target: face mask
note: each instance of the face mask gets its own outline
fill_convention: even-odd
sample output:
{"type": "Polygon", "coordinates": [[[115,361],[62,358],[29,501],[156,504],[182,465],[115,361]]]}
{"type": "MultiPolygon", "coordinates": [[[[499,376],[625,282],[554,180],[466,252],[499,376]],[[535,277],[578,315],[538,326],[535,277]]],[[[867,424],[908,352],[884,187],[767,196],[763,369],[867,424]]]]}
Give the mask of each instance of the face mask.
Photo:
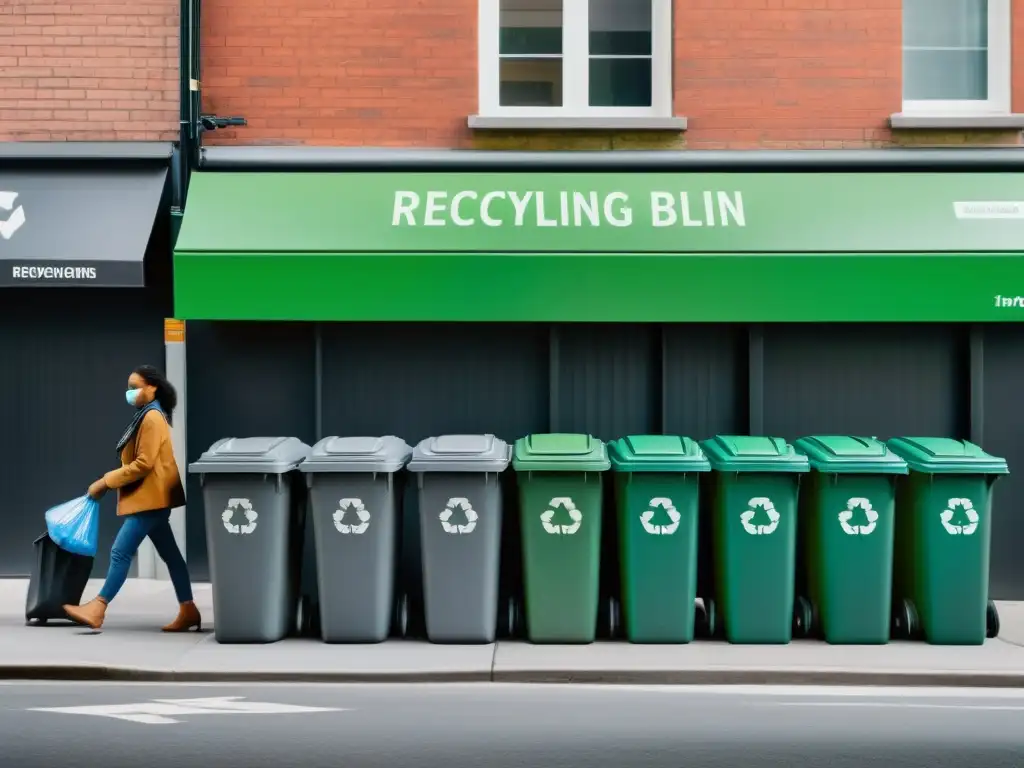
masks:
{"type": "Polygon", "coordinates": [[[142,389],[130,389],[126,391],[125,395],[127,403],[132,406],[136,406],[136,401],[142,389]]]}

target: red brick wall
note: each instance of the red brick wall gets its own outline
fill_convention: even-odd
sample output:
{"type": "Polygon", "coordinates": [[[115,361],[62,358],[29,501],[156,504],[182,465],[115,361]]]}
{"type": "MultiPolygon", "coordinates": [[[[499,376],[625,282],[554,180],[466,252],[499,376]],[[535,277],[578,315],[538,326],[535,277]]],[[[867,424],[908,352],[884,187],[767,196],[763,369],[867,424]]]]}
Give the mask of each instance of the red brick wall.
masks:
{"type": "Polygon", "coordinates": [[[832,147],[861,146],[889,138],[886,119],[901,107],[901,0],[734,0],[726,5],[717,0],[675,0],[675,109],[691,119],[686,143],[692,147],[832,147]]]}
{"type": "Polygon", "coordinates": [[[0,140],[175,140],[179,116],[178,65],[178,0],[0,0],[0,140]]]}
{"type": "MultiPolygon", "coordinates": [[[[694,148],[852,148],[903,143],[1017,142],[1018,133],[890,132],[887,117],[901,109],[901,0],[675,0],[675,111],[690,118],[686,135],[563,133],[470,133],[465,118],[477,110],[476,0],[203,0],[203,108],[224,116],[244,115],[249,127],[208,136],[207,143],[242,143],[523,148],[689,147],[694,148]]],[[[1024,112],[1024,43],[1015,46],[1015,107],[1024,112]]],[[[1015,39],[1024,41],[1024,0],[1014,0],[1015,39]]]]}
{"type": "Polygon", "coordinates": [[[208,143],[284,143],[392,146],[457,146],[467,139],[466,119],[477,107],[476,0],[203,0],[202,77],[204,110],[224,116],[241,115],[248,119],[248,128],[218,132],[203,139],[208,143]]]}
{"type": "Polygon", "coordinates": [[[1012,110],[1016,113],[1024,112],[1024,0],[1012,0],[1011,20],[1012,62],[1012,110]]]}

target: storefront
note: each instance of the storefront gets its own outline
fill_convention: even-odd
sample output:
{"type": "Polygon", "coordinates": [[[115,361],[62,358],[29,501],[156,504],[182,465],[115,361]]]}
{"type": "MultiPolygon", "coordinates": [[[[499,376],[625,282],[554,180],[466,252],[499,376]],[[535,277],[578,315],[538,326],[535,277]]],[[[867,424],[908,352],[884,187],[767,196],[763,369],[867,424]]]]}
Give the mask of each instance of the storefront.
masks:
{"type": "MultiPolygon", "coordinates": [[[[55,503],[83,494],[88,484],[118,461],[113,448],[128,417],[121,394],[129,371],[141,363],[163,364],[163,319],[170,311],[170,243],[168,178],[171,144],[0,144],[0,374],[0,420],[4,433],[0,478],[5,489],[0,518],[4,533],[0,546],[0,576],[27,576],[33,559],[32,541],[44,530],[43,512],[55,503]]],[[[109,548],[116,531],[112,496],[105,500],[97,574],[105,570],[109,548]]]]}
{"type": "MultiPolygon", "coordinates": [[[[1024,183],[1020,174],[987,172],[629,171],[408,171],[345,172],[253,169],[196,173],[175,255],[175,314],[189,326],[189,458],[223,435],[280,433],[311,441],[330,434],[398,434],[411,443],[430,434],[492,432],[508,440],[533,431],[582,431],[607,439],[638,433],[676,433],[702,438],[718,433],[774,434],[791,438],[813,433],[948,435],[976,440],[1015,465],[1024,461],[1024,418],[1016,407],[1024,334],[1024,183]]],[[[1012,542],[1024,529],[1012,511],[1024,496],[1024,484],[1009,477],[996,489],[997,533],[993,545],[993,597],[1024,597],[1024,575],[1012,542]]],[[[189,563],[205,562],[200,510],[190,508],[189,563]]]]}

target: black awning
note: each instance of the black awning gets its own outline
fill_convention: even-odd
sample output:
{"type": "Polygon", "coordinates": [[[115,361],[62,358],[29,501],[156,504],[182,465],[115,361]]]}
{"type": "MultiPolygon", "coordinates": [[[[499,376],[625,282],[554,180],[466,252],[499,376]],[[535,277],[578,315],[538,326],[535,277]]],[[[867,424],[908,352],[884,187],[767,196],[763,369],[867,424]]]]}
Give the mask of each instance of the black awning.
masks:
{"type": "Polygon", "coordinates": [[[53,169],[49,168],[0,170],[0,287],[23,286],[50,286],[139,287],[144,285],[144,259],[165,191],[168,169],[164,166],[159,168],[53,169]]]}

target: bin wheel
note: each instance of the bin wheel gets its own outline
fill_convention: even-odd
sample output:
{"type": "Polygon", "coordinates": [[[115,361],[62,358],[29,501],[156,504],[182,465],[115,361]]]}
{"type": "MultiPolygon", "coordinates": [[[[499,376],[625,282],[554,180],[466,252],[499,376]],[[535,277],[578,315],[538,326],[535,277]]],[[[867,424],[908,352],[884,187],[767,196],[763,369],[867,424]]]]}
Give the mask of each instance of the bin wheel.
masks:
{"type": "Polygon", "coordinates": [[[811,637],[815,625],[814,607],[810,600],[803,596],[797,596],[795,600],[793,614],[793,637],[803,639],[811,637]]]}
{"type": "Polygon", "coordinates": [[[695,602],[695,636],[705,639],[709,639],[713,636],[714,608],[712,601],[706,598],[698,597],[695,602]]]}
{"type": "Polygon", "coordinates": [[[712,598],[704,598],[704,604],[707,638],[712,640],[724,638],[724,626],[717,614],[717,606],[716,601],[712,598]]]}
{"type": "Polygon", "coordinates": [[[619,627],[619,607],[616,598],[610,596],[599,601],[596,635],[599,639],[606,640],[613,640],[617,638],[619,627]]]}
{"type": "Polygon", "coordinates": [[[511,639],[516,637],[519,631],[520,625],[520,611],[519,604],[515,597],[510,596],[507,601],[505,615],[505,624],[501,629],[505,638],[511,639]]]}
{"type": "Polygon", "coordinates": [[[609,597],[607,604],[608,639],[613,640],[618,639],[620,628],[620,608],[618,600],[614,597],[609,597]]]}
{"type": "Polygon", "coordinates": [[[400,638],[405,638],[408,632],[409,618],[408,596],[403,593],[398,598],[395,603],[394,610],[394,634],[400,638]]]}
{"type": "Polygon", "coordinates": [[[44,618],[40,618],[36,619],[26,619],[25,624],[28,626],[44,626],[48,624],[48,619],[44,618]]]}
{"type": "Polygon", "coordinates": [[[986,637],[990,639],[998,637],[1000,629],[1000,620],[997,608],[994,601],[988,600],[986,610],[986,637]]]}
{"type": "Polygon", "coordinates": [[[892,634],[894,638],[909,640],[916,639],[920,628],[920,623],[916,608],[911,600],[906,598],[896,601],[893,611],[892,634]]]}
{"type": "Polygon", "coordinates": [[[817,605],[812,602],[811,604],[812,610],[812,617],[810,627],[809,637],[815,639],[824,641],[825,636],[817,605]]]}
{"type": "Polygon", "coordinates": [[[307,596],[302,596],[297,603],[295,622],[295,628],[296,634],[300,637],[306,637],[311,635],[313,630],[313,608],[311,599],[307,596]]]}

